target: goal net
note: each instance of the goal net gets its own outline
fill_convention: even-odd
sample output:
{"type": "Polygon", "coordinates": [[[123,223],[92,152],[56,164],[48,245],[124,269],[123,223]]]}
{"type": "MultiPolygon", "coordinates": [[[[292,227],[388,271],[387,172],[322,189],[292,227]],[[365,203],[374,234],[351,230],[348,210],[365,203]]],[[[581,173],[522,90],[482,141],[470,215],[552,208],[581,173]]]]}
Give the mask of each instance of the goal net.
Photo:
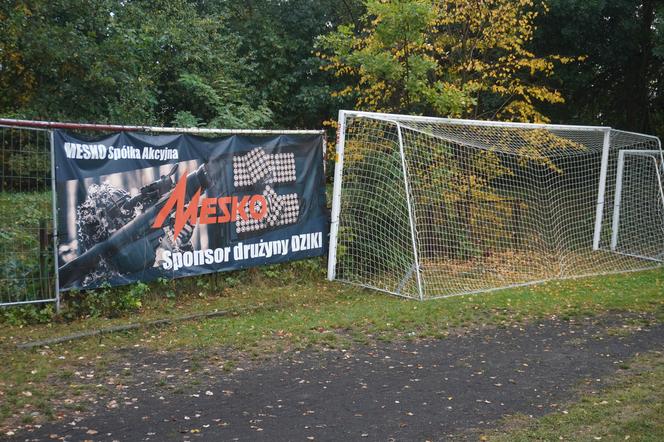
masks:
{"type": "Polygon", "coordinates": [[[503,123],[340,111],[334,188],[328,277],[410,298],[423,299],[482,292],[552,280],[650,269],[664,263],[664,158],[657,137],[597,127],[503,123]]]}

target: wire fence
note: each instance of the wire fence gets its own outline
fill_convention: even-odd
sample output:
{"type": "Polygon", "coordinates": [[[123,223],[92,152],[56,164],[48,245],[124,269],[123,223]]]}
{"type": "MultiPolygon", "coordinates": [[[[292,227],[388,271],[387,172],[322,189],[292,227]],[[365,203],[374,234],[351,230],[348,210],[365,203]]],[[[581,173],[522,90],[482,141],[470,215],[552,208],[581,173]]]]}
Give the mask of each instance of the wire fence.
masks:
{"type": "Polygon", "coordinates": [[[53,203],[52,184],[54,178],[52,172],[50,131],[46,129],[0,125],[0,306],[58,301],[55,279],[53,203]]]}

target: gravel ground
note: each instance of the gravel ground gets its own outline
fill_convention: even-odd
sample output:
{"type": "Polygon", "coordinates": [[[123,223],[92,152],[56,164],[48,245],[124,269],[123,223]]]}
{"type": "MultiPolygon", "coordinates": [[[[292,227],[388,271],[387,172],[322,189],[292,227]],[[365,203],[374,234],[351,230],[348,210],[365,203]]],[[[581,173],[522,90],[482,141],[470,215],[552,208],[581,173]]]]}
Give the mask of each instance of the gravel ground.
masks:
{"type": "Polygon", "coordinates": [[[241,441],[373,440],[394,441],[477,439],[482,429],[494,427],[500,418],[515,413],[537,416],[564,409],[564,404],[578,396],[580,390],[599,391],[628,359],[642,352],[664,350],[664,324],[637,327],[629,317],[613,315],[574,321],[551,320],[505,328],[483,328],[461,332],[440,340],[414,341],[357,346],[349,350],[317,350],[287,353],[263,362],[243,362],[228,371],[223,350],[203,355],[159,352],[137,349],[123,351],[119,362],[103,375],[102,390],[91,409],[61,417],[58,421],[18,431],[10,440],[168,441],[172,440],[241,441]]]}

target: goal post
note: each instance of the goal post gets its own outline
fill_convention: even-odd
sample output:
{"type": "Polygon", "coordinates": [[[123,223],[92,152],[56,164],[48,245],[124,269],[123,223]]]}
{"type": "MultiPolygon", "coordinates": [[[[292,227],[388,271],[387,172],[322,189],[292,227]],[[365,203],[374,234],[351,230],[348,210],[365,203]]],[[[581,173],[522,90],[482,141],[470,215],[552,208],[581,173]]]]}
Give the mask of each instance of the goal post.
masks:
{"type": "Polygon", "coordinates": [[[330,242],[328,265],[328,279],[332,280],[337,277],[337,264],[340,254],[342,259],[348,259],[348,250],[344,245],[349,236],[358,237],[361,244],[354,255],[360,261],[356,261],[358,273],[373,273],[372,265],[378,266],[383,276],[382,282],[368,280],[364,286],[384,291],[407,298],[422,299],[424,295],[419,262],[415,216],[408,174],[408,167],[403,150],[404,138],[402,127],[398,122],[388,119],[383,120],[367,119],[368,125],[364,126],[369,132],[363,135],[357,131],[357,125],[352,125],[349,144],[347,124],[350,115],[350,120],[355,113],[341,110],[339,114],[338,133],[331,219],[330,242]],[[341,223],[341,213],[358,212],[366,209],[363,222],[350,225],[341,223]],[[361,239],[379,231],[384,232],[372,242],[361,239]],[[372,157],[376,160],[364,163],[363,154],[372,157]],[[358,162],[369,167],[357,167],[358,162]],[[358,144],[359,140],[364,140],[364,144],[358,144]],[[372,263],[368,267],[362,264],[372,263]],[[347,145],[350,153],[346,154],[347,145]]]}
{"type": "Polygon", "coordinates": [[[333,197],[331,215],[330,234],[329,243],[330,243],[328,259],[328,280],[334,280],[336,275],[336,257],[338,237],[339,217],[341,198],[341,185],[342,181],[343,165],[345,142],[345,125],[346,119],[344,110],[340,110],[338,118],[337,138],[336,149],[333,187],[333,197]]]}
{"type": "MultiPolygon", "coordinates": [[[[407,274],[406,279],[412,274],[414,273],[417,285],[417,294],[420,300],[422,300],[424,295],[423,292],[421,270],[419,262],[417,242],[417,238],[415,230],[416,223],[413,205],[411,201],[411,190],[409,184],[407,168],[405,158],[403,136],[402,126],[398,123],[395,123],[397,128],[399,151],[401,161],[406,199],[406,203],[408,211],[408,219],[410,230],[413,249],[413,261],[412,271],[407,274]]],[[[398,291],[400,292],[403,285],[402,281],[398,291]]]]}
{"type": "Polygon", "coordinates": [[[602,147],[602,153],[600,171],[600,175],[598,187],[598,198],[597,202],[595,224],[593,242],[593,250],[598,250],[600,246],[602,223],[605,204],[606,188],[606,182],[607,178],[611,143],[611,129],[605,129],[602,147]]]}
{"type": "Polygon", "coordinates": [[[339,112],[328,269],[328,279],[347,282],[414,299],[426,299],[483,292],[553,280],[648,269],[660,264],[658,256],[664,257],[664,197],[661,143],[656,137],[602,127],[478,121],[351,111],[339,112]],[[648,158],[649,163],[627,168],[626,158],[648,158]]]}
{"type": "Polygon", "coordinates": [[[610,247],[613,252],[626,254],[649,260],[664,262],[664,235],[659,233],[664,231],[664,226],[652,225],[653,231],[644,233],[651,237],[652,241],[645,241],[641,244],[631,238],[642,229],[634,229],[635,224],[646,224],[646,229],[650,218],[657,220],[664,219],[664,159],[661,151],[649,150],[619,150],[618,161],[616,176],[616,186],[613,209],[610,247]],[[621,222],[628,225],[622,228],[624,232],[620,236],[621,222]],[[650,181],[655,182],[654,186],[646,185],[650,181]]]}

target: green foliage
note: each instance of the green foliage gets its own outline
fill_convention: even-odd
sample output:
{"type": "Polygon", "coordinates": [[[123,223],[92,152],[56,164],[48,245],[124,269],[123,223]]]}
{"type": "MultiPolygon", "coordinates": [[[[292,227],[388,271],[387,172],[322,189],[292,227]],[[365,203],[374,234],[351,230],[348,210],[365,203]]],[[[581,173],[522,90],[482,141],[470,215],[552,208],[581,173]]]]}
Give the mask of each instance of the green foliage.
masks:
{"type": "Polygon", "coordinates": [[[319,279],[325,276],[327,271],[325,258],[319,257],[265,266],[257,268],[258,273],[263,277],[272,282],[276,281],[283,284],[288,284],[296,282],[310,283],[319,279]]]}
{"type": "Polygon", "coordinates": [[[25,3],[3,2],[0,6],[0,15],[9,31],[0,36],[0,84],[10,85],[0,101],[0,112],[51,120],[68,119],[80,121],[167,124],[175,120],[179,112],[188,112],[205,124],[251,127],[264,124],[271,115],[266,105],[247,89],[245,80],[251,76],[252,66],[237,54],[238,37],[229,32],[223,15],[204,12],[195,2],[176,0],[117,2],[109,0],[82,1],[56,0],[25,3]]]}
{"type": "Polygon", "coordinates": [[[32,192],[18,193],[0,192],[0,222],[2,226],[0,233],[0,248],[3,252],[0,256],[0,274],[4,283],[0,286],[0,301],[6,302],[21,301],[32,299],[45,299],[53,297],[51,275],[54,267],[52,242],[48,241],[44,248],[40,248],[40,226],[44,227],[46,234],[51,224],[51,192],[32,192]]]}
{"type": "Polygon", "coordinates": [[[277,284],[311,283],[322,279],[326,273],[326,261],[323,257],[315,258],[261,267],[251,270],[216,273],[187,278],[173,279],[161,278],[148,284],[140,282],[127,286],[113,287],[105,285],[96,290],[82,291],[73,290],[62,293],[62,315],[56,316],[54,312],[54,304],[42,304],[0,309],[0,322],[12,325],[23,325],[47,323],[53,321],[74,321],[84,318],[118,318],[134,312],[141,311],[146,302],[156,303],[159,298],[164,298],[170,302],[182,302],[193,297],[199,298],[203,297],[224,298],[226,290],[249,285],[256,288],[277,284]]]}
{"type": "Polygon", "coordinates": [[[348,268],[356,269],[361,274],[370,274],[376,270],[371,263],[379,262],[384,263],[379,271],[386,273],[396,272],[400,274],[408,270],[414,261],[408,218],[408,211],[403,183],[403,173],[398,149],[386,142],[385,150],[359,142],[353,142],[348,145],[348,151],[354,154],[346,160],[351,164],[344,176],[346,192],[342,209],[344,216],[355,218],[346,229],[340,232],[342,247],[338,252],[339,256],[343,256],[348,268]],[[385,206],[390,208],[389,219],[379,214],[385,214],[385,206]],[[368,213],[377,214],[374,216],[362,216],[368,213]]]}
{"type": "Polygon", "coordinates": [[[353,78],[354,84],[337,90],[337,95],[355,98],[356,107],[369,110],[449,116],[468,116],[491,115],[503,119],[525,121],[547,121],[547,117],[537,110],[536,103],[562,103],[560,92],[544,85],[540,77],[552,76],[555,64],[568,63],[573,59],[557,56],[538,56],[529,49],[533,36],[535,19],[540,12],[531,0],[448,0],[442,1],[420,0],[401,0],[395,1],[365,0],[366,10],[360,23],[339,26],[336,31],[320,38],[322,57],[328,64],[324,67],[340,78],[353,78]]]}
{"type": "Polygon", "coordinates": [[[244,126],[318,127],[340,108],[357,107],[415,113],[493,118],[608,124],[627,129],[664,132],[664,4],[655,0],[559,0],[535,1],[403,0],[386,2],[375,0],[315,0],[224,2],[172,0],[118,2],[111,0],[40,0],[28,2],[8,1],[0,2],[0,90],[0,114],[37,118],[121,123],[244,126]],[[326,54],[323,61],[311,51],[315,46],[326,54]]]}
{"type": "Polygon", "coordinates": [[[23,326],[31,324],[45,324],[51,322],[55,317],[55,309],[53,304],[32,304],[28,305],[0,308],[0,323],[5,323],[14,326],[23,326]]]}
{"type": "Polygon", "coordinates": [[[164,278],[158,278],[156,282],[157,283],[159,292],[169,299],[173,299],[176,297],[176,293],[173,287],[172,280],[164,278]]]}
{"type": "MultiPolygon", "coordinates": [[[[183,89],[185,94],[190,97],[190,108],[195,110],[196,114],[208,119],[210,127],[226,127],[230,128],[253,127],[264,127],[271,120],[272,112],[266,105],[262,104],[255,108],[245,101],[247,95],[243,85],[236,81],[224,79],[220,79],[216,82],[211,84],[197,74],[182,74],[178,81],[179,86],[183,89]]],[[[201,120],[188,111],[181,111],[176,116],[182,118],[184,112],[197,120],[201,120]]]]}
{"type": "Polygon", "coordinates": [[[566,100],[567,106],[544,106],[543,111],[547,113],[556,121],[583,124],[603,124],[627,130],[654,132],[664,137],[664,3],[656,0],[547,0],[550,10],[548,14],[539,17],[534,43],[535,50],[574,56],[585,55],[584,61],[559,67],[555,76],[549,78],[549,84],[561,91],[566,100]]]}
{"type": "Polygon", "coordinates": [[[111,318],[124,315],[124,314],[137,311],[141,308],[144,299],[150,291],[150,286],[139,281],[138,283],[127,286],[112,288],[107,284],[98,289],[89,291],[71,291],[63,293],[63,300],[66,305],[64,316],[67,319],[74,319],[84,317],[106,317],[111,318]]]}
{"type": "Polygon", "coordinates": [[[42,191],[46,188],[51,188],[49,179],[51,170],[48,134],[38,132],[28,133],[24,130],[16,129],[2,128],[0,139],[0,163],[3,167],[0,179],[0,191],[6,192],[11,191],[31,192],[42,191]]]}
{"type": "Polygon", "coordinates": [[[330,95],[338,82],[330,73],[320,70],[321,61],[312,51],[318,36],[326,33],[340,24],[352,21],[362,10],[361,2],[354,0],[294,0],[288,1],[253,0],[238,2],[223,2],[218,8],[226,19],[229,32],[237,35],[239,42],[239,55],[254,67],[246,78],[250,87],[257,96],[257,100],[265,102],[274,113],[273,124],[278,127],[298,128],[303,127],[319,128],[323,121],[336,114],[338,108],[351,105],[349,101],[330,95]]]}
{"type": "Polygon", "coordinates": [[[259,0],[248,2],[200,2],[189,0],[171,0],[118,2],[111,0],[38,0],[26,3],[10,1],[0,3],[0,20],[4,24],[0,37],[0,86],[4,92],[0,98],[0,114],[33,118],[133,124],[176,124],[185,126],[248,127],[318,127],[344,102],[331,96],[333,77],[319,69],[321,61],[311,53],[317,36],[358,14],[358,2],[345,0],[298,0],[286,2],[259,0]]]}

